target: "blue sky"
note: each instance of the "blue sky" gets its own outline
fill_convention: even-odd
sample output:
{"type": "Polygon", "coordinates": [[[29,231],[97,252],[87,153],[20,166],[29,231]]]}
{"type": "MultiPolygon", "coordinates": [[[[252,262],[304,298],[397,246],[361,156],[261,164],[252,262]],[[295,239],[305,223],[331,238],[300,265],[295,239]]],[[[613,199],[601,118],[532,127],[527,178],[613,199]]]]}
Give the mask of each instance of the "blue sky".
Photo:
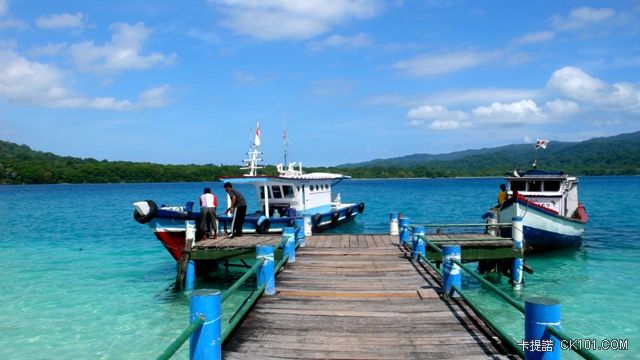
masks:
{"type": "Polygon", "coordinates": [[[571,141],[640,130],[640,1],[486,1],[242,0],[140,1],[0,1],[0,138],[58,154],[101,159],[181,163],[239,164],[247,148],[249,133],[260,119],[266,163],[281,162],[283,120],[286,124],[292,158],[308,165],[329,165],[417,153],[438,153],[516,143],[534,143],[536,138],[571,141]]]}

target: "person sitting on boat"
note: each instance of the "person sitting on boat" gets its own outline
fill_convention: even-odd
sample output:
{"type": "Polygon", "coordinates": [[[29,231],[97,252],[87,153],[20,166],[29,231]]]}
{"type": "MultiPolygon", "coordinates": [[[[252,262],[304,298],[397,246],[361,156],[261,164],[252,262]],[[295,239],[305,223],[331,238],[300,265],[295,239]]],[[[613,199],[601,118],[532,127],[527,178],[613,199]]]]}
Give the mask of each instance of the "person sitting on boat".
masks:
{"type": "Polygon", "coordinates": [[[505,184],[501,184],[500,186],[500,190],[498,194],[498,205],[502,205],[507,199],[507,193],[505,184]]]}
{"type": "Polygon", "coordinates": [[[216,239],[217,237],[217,218],[216,213],[217,203],[217,199],[215,195],[211,193],[211,189],[209,187],[205,187],[203,193],[200,197],[200,206],[201,210],[200,215],[200,229],[203,234],[202,240],[206,240],[208,235],[213,231],[213,238],[216,239]]]}
{"type": "Polygon", "coordinates": [[[246,201],[241,193],[233,189],[231,183],[227,182],[224,184],[224,188],[231,200],[231,204],[225,213],[233,212],[233,216],[231,233],[230,238],[242,236],[243,232],[243,225],[246,213],[247,207],[246,201]]]}

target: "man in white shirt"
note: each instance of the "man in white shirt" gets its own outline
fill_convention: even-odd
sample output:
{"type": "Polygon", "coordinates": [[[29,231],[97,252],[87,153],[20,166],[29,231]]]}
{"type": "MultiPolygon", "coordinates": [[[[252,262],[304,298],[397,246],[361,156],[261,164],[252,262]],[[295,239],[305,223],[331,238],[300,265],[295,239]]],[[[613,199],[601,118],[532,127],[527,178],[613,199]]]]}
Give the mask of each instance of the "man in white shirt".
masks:
{"type": "Polygon", "coordinates": [[[212,232],[215,240],[217,237],[218,226],[216,213],[217,203],[217,199],[215,195],[211,193],[211,189],[208,187],[204,188],[204,193],[200,197],[200,206],[201,210],[200,215],[200,229],[203,234],[202,240],[206,240],[209,234],[212,232]]]}

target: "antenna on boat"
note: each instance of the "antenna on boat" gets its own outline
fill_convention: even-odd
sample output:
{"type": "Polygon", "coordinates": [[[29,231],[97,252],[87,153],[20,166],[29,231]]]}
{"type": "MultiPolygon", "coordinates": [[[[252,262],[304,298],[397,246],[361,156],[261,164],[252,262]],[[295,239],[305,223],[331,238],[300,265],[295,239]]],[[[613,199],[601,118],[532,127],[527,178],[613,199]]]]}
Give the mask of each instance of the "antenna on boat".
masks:
{"type": "Polygon", "coordinates": [[[286,122],[287,121],[283,120],[283,130],[282,137],[284,153],[284,165],[287,166],[288,148],[288,144],[286,136],[286,122]]]}
{"type": "Polygon", "coordinates": [[[258,149],[261,144],[260,136],[261,134],[259,120],[257,122],[254,138],[250,140],[249,152],[248,150],[247,155],[247,159],[243,160],[244,166],[240,169],[249,170],[249,173],[243,176],[257,176],[257,169],[260,169],[264,167],[258,166],[259,162],[264,160],[260,157],[263,153],[258,149]]]}

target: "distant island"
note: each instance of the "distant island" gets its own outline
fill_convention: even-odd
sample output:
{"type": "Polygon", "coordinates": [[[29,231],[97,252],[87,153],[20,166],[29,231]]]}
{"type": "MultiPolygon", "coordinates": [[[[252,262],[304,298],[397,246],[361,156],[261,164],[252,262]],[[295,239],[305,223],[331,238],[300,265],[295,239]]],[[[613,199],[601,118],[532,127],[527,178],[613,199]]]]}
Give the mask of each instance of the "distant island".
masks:
{"type": "MultiPolygon", "coordinates": [[[[139,182],[188,182],[209,181],[223,175],[239,175],[244,172],[236,165],[168,165],[149,163],[87,159],[60,156],[50,153],[32,150],[29,146],[0,141],[0,184],[100,183],[139,182]]],[[[326,167],[306,168],[308,172],[318,171],[347,173],[354,178],[472,177],[499,176],[512,169],[525,169],[530,167],[534,153],[532,144],[520,144],[474,150],[469,150],[444,154],[416,154],[400,157],[326,167]]],[[[551,142],[549,149],[539,151],[539,168],[544,169],[562,170],[577,175],[640,175],[640,132],[591,139],[580,142],[551,142]]],[[[275,166],[268,166],[264,169],[266,174],[277,174],[275,166]]]]}

